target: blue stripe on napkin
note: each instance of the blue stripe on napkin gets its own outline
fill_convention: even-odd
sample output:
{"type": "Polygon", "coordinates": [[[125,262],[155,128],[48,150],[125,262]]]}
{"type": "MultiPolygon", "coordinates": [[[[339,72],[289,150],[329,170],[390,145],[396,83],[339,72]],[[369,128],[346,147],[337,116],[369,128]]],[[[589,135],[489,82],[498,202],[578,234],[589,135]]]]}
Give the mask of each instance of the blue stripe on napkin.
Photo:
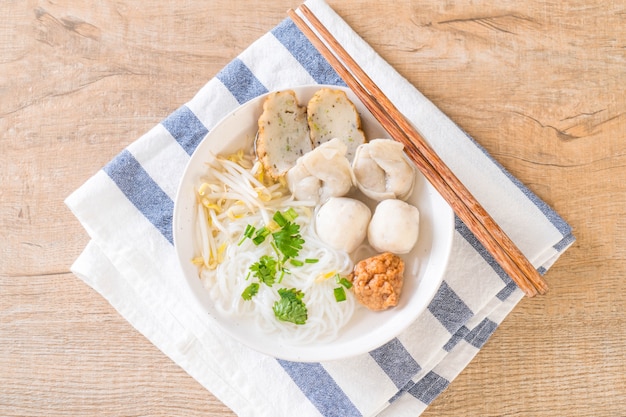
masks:
{"type": "Polygon", "coordinates": [[[342,86],[347,86],[343,80],[315,48],[301,31],[297,27],[291,19],[286,19],[271,31],[275,38],[285,47],[313,78],[317,83],[342,86]]]}
{"type": "Polygon", "coordinates": [[[459,329],[442,348],[449,353],[461,340],[464,340],[471,345],[480,349],[486,342],[496,329],[498,324],[486,318],[475,327],[471,331],[464,325],[459,328],[459,329]]]}
{"type": "Polygon", "coordinates": [[[444,280],[430,304],[429,303],[428,309],[441,323],[451,334],[455,334],[461,326],[465,324],[473,315],[472,311],[444,280]]]}
{"type": "Polygon", "coordinates": [[[450,352],[458,343],[459,342],[465,338],[470,331],[467,327],[463,325],[458,330],[449,340],[443,347],[444,351],[450,352]]]}
{"type": "Polygon", "coordinates": [[[510,281],[503,289],[496,294],[496,296],[500,301],[504,301],[505,300],[518,288],[516,283],[512,281],[510,281]]]}
{"type": "Polygon", "coordinates": [[[473,346],[479,349],[484,345],[496,329],[498,325],[494,322],[486,318],[482,321],[473,329],[466,335],[465,340],[467,342],[473,346]]]}
{"type": "Polygon", "coordinates": [[[449,381],[432,371],[431,371],[406,391],[425,404],[429,404],[442,392],[446,389],[449,384],[449,381]]]}
{"type": "Polygon", "coordinates": [[[397,400],[399,398],[405,394],[403,393],[408,392],[408,390],[415,384],[413,381],[409,381],[406,385],[396,392],[388,401],[389,404],[391,404],[397,400]]]}
{"type": "Polygon", "coordinates": [[[305,363],[277,360],[283,368],[309,400],[318,410],[324,417],[361,417],[362,415],[320,363],[305,363]]]}
{"type": "Polygon", "coordinates": [[[208,130],[189,108],[184,104],[161,123],[189,155],[191,155],[200,142],[207,134],[208,130]]]}
{"type": "Polygon", "coordinates": [[[128,199],[155,227],[171,244],[173,244],[172,229],[172,220],[174,203],[169,197],[148,174],[128,150],[124,150],[113,160],[102,169],[106,172],[128,199]]]}
{"type": "Polygon", "coordinates": [[[236,58],[217,74],[216,76],[235,98],[239,104],[243,104],[248,101],[258,96],[268,92],[267,88],[261,83],[245,64],[245,63],[238,58],[236,58]]]}
{"type": "Polygon", "coordinates": [[[370,352],[370,356],[376,361],[381,368],[389,377],[395,385],[399,388],[403,387],[415,374],[421,370],[420,366],[397,338],[394,339],[382,346],[370,352]]]}
{"type": "MultiPolygon", "coordinates": [[[[558,252],[562,252],[563,251],[571,244],[576,240],[574,236],[570,233],[570,234],[566,236],[559,242],[552,247],[558,252]]],[[[570,231],[571,233],[571,229],[570,227],[570,231]]]]}

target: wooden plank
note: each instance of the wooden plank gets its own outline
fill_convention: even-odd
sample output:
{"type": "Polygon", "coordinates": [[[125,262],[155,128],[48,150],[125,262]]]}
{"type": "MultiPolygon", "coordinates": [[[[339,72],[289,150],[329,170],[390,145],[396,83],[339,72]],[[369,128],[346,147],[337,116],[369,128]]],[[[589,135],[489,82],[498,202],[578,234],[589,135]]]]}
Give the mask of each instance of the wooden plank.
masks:
{"type": "MultiPolygon", "coordinates": [[[[234,416],[232,412],[138,333],[103,299],[68,271],[89,238],[63,203],[63,199],[127,145],[182,104],[243,49],[286,17],[286,10],[299,4],[291,1],[274,1],[261,7],[253,0],[200,2],[104,0],[98,3],[77,0],[68,5],[31,0],[1,3],[0,41],[0,238],[4,242],[0,251],[0,416],[123,415],[234,416]]],[[[527,0],[494,5],[482,0],[470,4],[400,0],[372,2],[347,0],[328,3],[395,68],[485,147],[496,159],[556,209],[574,228],[578,241],[545,276],[551,289],[547,296],[523,300],[469,366],[427,410],[423,416],[555,416],[622,415],[626,413],[625,299],[622,289],[626,268],[626,115],[626,3],[617,1],[600,5],[590,1],[564,3],[527,0]]]]}

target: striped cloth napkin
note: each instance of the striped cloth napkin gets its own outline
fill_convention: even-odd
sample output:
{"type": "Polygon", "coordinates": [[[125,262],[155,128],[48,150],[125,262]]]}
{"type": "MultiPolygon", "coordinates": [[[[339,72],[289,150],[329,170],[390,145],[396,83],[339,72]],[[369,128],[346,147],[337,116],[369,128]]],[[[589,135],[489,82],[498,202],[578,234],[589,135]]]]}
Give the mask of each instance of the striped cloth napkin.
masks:
{"type": "MultiPolygon", "coordinates": [[[[425,313],[401,335],[372,352],[346,360],[321,363],[295,363],[259,354],[235,342],[206,320],[193,298],[185,291],[172,242],[172,213],[177,185],[190,155],[208,131],[226,114],[243,103],[267,91],[308,84],[345,84],[288,18],[241,53],[198,92],[196,96],[130,145],[66,199],[66,203],[85,228],[92,240],[72,266],[72,271],[111,303],[118,312],[168,356],[240,416],[418,416],[466,366],[523,295],[462,223],[457,220],[450,264],[442,284],[425,313]]],[[[543,274],[574,241],[569,225],[499,164],[381,58],[322,0],[311,0],[306,3],[403,113],[416,125],[437,152],[543,274]]]]}

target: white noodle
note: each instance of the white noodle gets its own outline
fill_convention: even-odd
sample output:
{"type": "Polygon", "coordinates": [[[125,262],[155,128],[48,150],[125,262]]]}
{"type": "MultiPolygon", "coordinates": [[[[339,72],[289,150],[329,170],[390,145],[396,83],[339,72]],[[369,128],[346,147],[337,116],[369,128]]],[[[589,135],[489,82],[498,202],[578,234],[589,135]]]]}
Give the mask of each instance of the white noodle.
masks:
{"type": "Polygon", "coordinates": [[[243,159],[251,168],[246,168],[235,162],[219,157],[210,157],[207,164],[210,168],[202,180],[198,219],[202,243],[200,247],[205,266],[201,268],[200,277],[211,297],[215,307],[222,316],[243,317],[253,321],[262,331],[274,334],[285,343],[298,344],[331,340],[337,337],[341,329],[351,318],[356,305],[351,292],[346,290],[346,300],[340,303],[335,300],[333,291],[338,285],[335,281],[335,274],[346,275],[352,270],[353,264],[347,253],[331,249],[318,239],[314,231],[313,220],[314,203],[294,200],[284,185],[277,183],[266,186],[255,177],[261,168],[257,161],[253,165],[250,160],[243,159]],[[283,211],[291,207],[299,214],[295,221],[300,227],[300,233],[305,243],[297,259],[303,262],[302,266],[284,265],[291,272],[284,275],[282,281],[271,286],[260,284],[259,291],[249,302],[240,296],[251,282],[257,282],[248,269],[264,255],[275,256],[274,250],[269,243],[256,246],[250,239],[241,240],[248,224],[258,229],[269,224],[276,210],[283,211]],[[304,326],[278,320],[274,314],[272,307],[280,297],[277,291],[281,288],[296,288],[304,293],[303,302],[307,305],[308,317],[304,326]],[[317,263],[305,263],[304,259],[317,259],[317,263]],[[208,210],[208,218],[203,205],[212,205],[208,210]],[[210,267],[216,261],[217,268],[210,267]]]}

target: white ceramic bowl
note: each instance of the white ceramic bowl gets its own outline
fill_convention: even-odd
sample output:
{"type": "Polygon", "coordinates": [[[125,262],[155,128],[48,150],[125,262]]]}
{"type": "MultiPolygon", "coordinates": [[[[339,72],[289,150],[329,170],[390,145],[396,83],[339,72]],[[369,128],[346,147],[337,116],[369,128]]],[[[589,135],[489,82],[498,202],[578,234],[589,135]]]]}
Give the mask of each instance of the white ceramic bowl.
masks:
{"type": "MultiPolygon", "coordinates": [[[[173,233],[176,250],[184,275],[181,279],[181,284],[186,286],[207,313],[207,320],[215,320],[227,334],[249,347],[258,351],[281,359],[306,362],[314,362],[341,359],[372,351],[400,334],[426,309],[442,281],[451,250],[454,227],[454,217],[452,209],[418,172],[414,190],[408,201],[418,207],[420,214],[420,232],[417,244],[409,254],[403,256],[406,264],[405,281],[399,305],[383,312],[373,312],[364,308],[358,309],[336,339],[330,342],[301,345],[290,345],[279,342],[276,337],[262,332],[247,320],[221,316],[213,307],[208,293],[203,287],[198,275],[198,268],[190,262],[198,251],[194,247],[194,221],[195,205],[194,186],[205,171],[206,153],[223,154],[233,153],[245,146],[252,146],[257,129],[257,120],[262,111],[264,96],[260,96],[242,105],[227,116],[210,131],[194,152],[184,172],[175,201],[173,224],[173,233]]],[[[388,134],[350,90],[344,89],[359,111],[367,138],[389,138],[388,134]]],[[[301,103],[306,103],[322,85],[292,87],[301,103]]]]}

